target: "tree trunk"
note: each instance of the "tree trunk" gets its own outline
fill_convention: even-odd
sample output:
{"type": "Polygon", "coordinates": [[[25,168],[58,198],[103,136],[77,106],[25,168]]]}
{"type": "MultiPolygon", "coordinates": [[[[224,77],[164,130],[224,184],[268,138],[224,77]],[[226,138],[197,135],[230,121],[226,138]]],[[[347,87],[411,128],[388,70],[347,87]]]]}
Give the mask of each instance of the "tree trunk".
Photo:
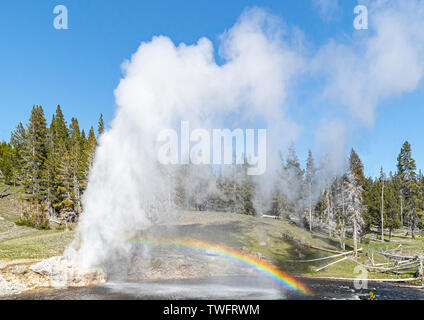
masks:
{"type": "Polygon", "coordinates": [[[328,235],[330,239],[332,235],[331,228],[331,223],[330,210],[330,205],[329,190],[326,191],[326,195],[327,209],[326,207],[327,212],[328,226],[328,235]]]}
{"type": "Polygon", "coordinates": [[[354,219],[353,224],[353,234],[354,250],[354,257],[356,258],[358,254],[357,237],[357,223],[356,219],[354,219]]]}
{"type": "Polygon", "coordinates": [[[384,181],[382,178],[382,195],[381,212],[381,241],[384,242],[384,181]]]}
{"type": "Polygon", "coordinates": [[[309,227],[311,233],[312,231],[312,209],[310,206],[309,211],[309,227]]]}
{"type": "Polygon", "coordinates": [[[312,185],[310,182],[309,189],[309,231],[312,232],[312,185]]]}
{"type": "Polygon", "coordinates": [[[343,223],[340,230],[340,239],[341,249],[344,250],[345,250],[345,228],[343,223]]]}
{"type": "Polygon", "coordinates": [[[342,221],[342,229],[343,245],[342,249],[345,250],[345,205],[344,190],[342,189],[342,221]]]}
{"type": "Polygon", "coordinates": [[[402,229],[403,225],[403,200],[401,195],[400,200],[401,203],[399,204],[401,205],[400,210],[401,210],[400,214],[401,226],[402,229]]]}
{"type": "Polygon", "coordinates": [[[411,233],[412,239],[415,239],[415,210],[412,210],[411,215],[411,233]]]}

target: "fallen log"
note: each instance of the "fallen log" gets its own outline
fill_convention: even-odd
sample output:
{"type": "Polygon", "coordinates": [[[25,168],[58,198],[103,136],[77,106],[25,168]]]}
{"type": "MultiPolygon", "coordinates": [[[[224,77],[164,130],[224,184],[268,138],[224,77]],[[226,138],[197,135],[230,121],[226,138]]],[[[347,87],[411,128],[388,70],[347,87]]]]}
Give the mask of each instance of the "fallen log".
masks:
{"type": "MultiPolygon", "coordinates": [[[[382,266],[381,267],[375,266],[374,267],[378,269],[388,269],[393,268],[400,267],[412,264],[418,263],[419,262],[415,259],[411,259],[409,260],[405,260],[400,262],[396,261],[393,263],[393,262],[390,264],[395,264],[394,265],[390,267],[386,267],[382,266]]],[[[389,264],[391,263],[387,263],[389,264]]]]}
{"type": "Polygon", "coordinates": [[[305,244],[304,245],[310,248],[322,251],[333,253],[344,253],[341,251],[333,250],[319,247],[305,244]]]}
{"type": "Polygon", "coordinates": [[[398,287],[409,288],[420,289],[424,289],[424,285],[419,286],[409,285],[394,285],[392,286],[398,287]]]}
{"type": "MultiPolygon", "coordinates": [[[[298,263],[313,262],[320,261],[334,258],[349,255],[354,253],[354,251],[348,251],[350,252],[346,252],[334,255],[331,256],[314,259],[306,260],[288,260],[288,262],[300,262],[298,263]]],[[[361,248],[357,250],[360,251],[364,250],[361,248]]]]}
{"type": "Polygon", "coordinates": [[[5,189],[5,190],[0,193],[0,199],[6,198],[7,197],[13,194],[11,193],[4,193],[6,192],[10,189],[8,188],[5,189]]]}
{"type": "Polygon", "coordinates": [[[51,222],[61,225],[63,222],[61,222],[51,218],[47,219],[51,222]]]}
{"type": "Polygon", "coordinates": [[[325,248],[315,246],[304,243],[297,241],[298,244],[309,248],[318,250],[326,252],[334,253],[339,254],[344,253],[343,251],[339,251],[325,248]]]}
{"type": "Polygon", "coordinates": [[[343,258],[333,262],[329,264],[324,266],[317,269],[316,268],[316,272],[318,272],[330,266],[343,261],[349,258],[347,257],[343,257],[343,258]]]}
{"type": "Polygon", "coordinates": [[[7,187],[1,192],[0,193],[2,193],[2,194],[7,192],[10,188],[11,187],[7,187]]]}
{"type": "Polygon", "coordinates": [[[410,278],[390,279],[369,279],[351,278],[331,277],[308,277],[314,279],[331,280],[350,281],[362,281],[381,282],[406,282],[418,280],[421,278],[417,277],[419,278],[410,278]]]}
{"type": "Polygon", "coordinates": [[[418,272],[419,270],[419,268],[418,267],[414,268],[412,267],[408,267],[408,268],[396,270],[392,272],[395,274],[402,274],[400,273],[405,272],[410,273],[410,271],[414,271],[418,272]]]}
{"type": "Polygon", "coordinates": [[[378,263],[373,265],[373,267],[375,267],[387,265],[391,264],[391,262],[386,262],[388,263],[378,263]]]}
{"type": "Polygon", "coordinates": [[[418,268],[419,263],[418,261],[414,261],[414,262],[409,263],[397,266],[390,268],[386,268],[381,271],[382,272],[389,272],[398,270],[402,270],[409,267],[417,265],[416,267],[418,268]]]}
{"type": "Polygon", "coordinates": [[[267,215],[263,215],[260,217],[264,218],[277,219],[281,219],[277,216],[267,215]]]}
{"type": "Polygon", "coordinates": [[[404,259],[402,260],[414,259],[417,257],[411,256],[405,256],[393,254],[388,253],[381,251],[378,252],[378,253],[389,258],[391,258],[395,260],[404,259]]]}
{"type": "Polygon", "coordinates": [[[385,273],[390,272],[395,272],[403,270],[407,270],[409,268],[413,268],[410,266],[413,266],[418,265],[416,267],[418,268],[419,261],[415,260],[411,261],[412,260],[409,260],[401,264],[396,265],[392,267],[386,268],[388,267],[383,267],[371,266],[363,264],[359,262],[356,263],[364,267],[369,270],[377,270],[377,271],[385,273]]]}
{"type": "Polygon", "coordinates": [[[6,198],[16,193],[17,192],[13,193],[6,193],[9,191],[10,187],[5,188],[3,191],[0,192],[0,199],[6,198]]]}

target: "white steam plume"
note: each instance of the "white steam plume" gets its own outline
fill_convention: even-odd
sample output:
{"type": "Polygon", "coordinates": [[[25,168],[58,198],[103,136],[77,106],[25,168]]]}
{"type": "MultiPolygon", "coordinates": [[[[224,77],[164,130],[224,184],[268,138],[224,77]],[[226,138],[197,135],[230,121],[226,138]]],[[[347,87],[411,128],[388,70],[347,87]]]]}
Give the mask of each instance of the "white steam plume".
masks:
{"type": "MultiPolygon", "coordinates": [[[[354,115],[370,126],[375,122],[375,109],[385,99],[413,91],[417,88],[424,75],[424,2],[420,0],[402,1],[381,0],[368,4],[370,29],[366,31],[355,31],[352,40],[342,43],[332,41],[317,50],[310,60],[303,59],[296,40],[288,37],[287,29],[279,20],[260,9],[247,10],[233,27],[222,35],[219,51],[226,63],[220,66],[215,62],[212,42],[203,37],[194,45],[176,45],[167,37],[154,37],[151,42],[142,43],[136,53],[124,65],[124,76],[115,93],[118,110],[109,130],[101,137],[94,166],[84,198],[84,210],[78,228],[79,238],[66,254],[82,266],[94,266],[100,264],[115,251],[125,252],[125,240],[137,230],[147,228],[153,215],[172,216],[174,210],[169,200],[173,185],[169,178],[161,173],[157,165],[156,136],[161,129],[174,127],[182,120],[188,120],[197,128],[220,128],[227,119],[265,123],[268,130],[268,162],[266,174],[261,180],[262,190],[271,190],[279,164],[278,151],[283,150],[299,136],[301,127],[287,118],[289,88],[299,75],[315,75],[325,80],[324,96],[345,107],[354,115]]],[[[332,155],[325,160],[328,167],[321,170],[333,176],[342,168],[349,125],[331,120],[323,123],[316,135],[318,144],[332,155]]]]}
{"type": "Polygon", "coordinates": [[[311,63],[311,69],[315,70],[320,76],[324,75],[328,79],[324,96],[349,108],[350,112],[368,125],[373,125],[375,120],[375,109],[385,99],[398,96],[415,90],[424,76],[424,2],[420,0],[405,1],[401,0],[382,0],[378,1],[366,1],[369,11],[369,30],[357,30],[349,44],[343,44],[332,41],[320,49],[318,53],[311,63]]]}
{"type": "Polygon", "coordinates": [[[157,164],[156,137],[161,129],[172,127],[181,120],[187,120],[200,127],[219,125],[227,117],[233,115],[249,120],[263,119],[271,133],[285,131],[284,140],[289,141],[295,138],[297,127],[285,117],[286,107],[287,83],[297,74],[302,65],[302,61],[285,40],[280,21],[259,8],[245,11],[235,26],[225,33],[221,38],[220,54],[227,62],[221,66],[215,63],[212,42],[203,37],[194,45],[181,44],[177,46],[166,36],[154,37],[151,42],[143,43],[129,61],[124,63],[124,76],[115,92],[118,109],[110,129],[101,138],[88,186],[83,199],[84,209],[78,228],[78,238],[65,254],[83,267],[99,266],[115,252],[125,253],[125,241],[137,231],[149,227],[150,217],[155,215],[170,216],[174,210],[169,198],[173,185],[167,177],[159,171],[157,164]]]}

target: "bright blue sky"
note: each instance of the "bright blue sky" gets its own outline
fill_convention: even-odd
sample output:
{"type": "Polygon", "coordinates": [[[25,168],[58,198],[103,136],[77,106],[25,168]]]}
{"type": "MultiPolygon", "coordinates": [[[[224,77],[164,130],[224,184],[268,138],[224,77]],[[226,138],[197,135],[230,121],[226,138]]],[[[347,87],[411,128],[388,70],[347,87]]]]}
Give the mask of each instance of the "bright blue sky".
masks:
{"type": "MultiPolygon", "coordinates": [[[[31,106],[40,103],[45,109],[49,123],[57,104],[61,105],[68,120],[73,116],[78,117],[81,126],[86,129],[96,124],[100,113],[104,114],[106,122],[112,120],[115,108],[113,93],[121,76],[120,64],[135,52],[141,41],[149,41],[155,35],[167,35],[175,42],[192,43],[205,36],[217,44],[219,35],[233,25],[245,7],[252,6],[264,7],[281,18],[290,26],[298,26],[304,33],[307,40],[317,46],[327,42],[330,38],[341,39],[352,32],[353,9],[357,2],[353,0],[343,0],[337,16],[329,21],[323,20],[310,0],[288,1],[191,0],[155,1],[74,0],[70,1],[56,0],[16,0],[2,2],[0,9],[0,34],[3,44],[0,53],[0,88],[1,92],[0,115],[0,140],[8,140],[11,132],[19,121],[27,121],[31,106]],[[60,4],[67,5],[69,12],[69,30],[57,30],[53,28],[53,8],[60,4]]],[[[377,121],[373,128],[357,125],[357,131],[350,134],[349,145],[355,147],[365,163],[367,175],[377,175],[381,165],[390,170],[395,170],[396,157],[404,140],[408,139],[412,144],[418,167],[424,168],[424,142],[421,123],[424,116],[423,89],[386,102],[386,107],[377,109],[377,121]],[[410,117],[403,116],[406,110],[410,117]]],[[[307,131],[298,144],[299,159],[304,160],[311,137],[307,131]]],[[[305,124],[314,119],[314,114],[293,114],[293,118],[305,124]]],[[[312,103],[306,99],[298,103],[312,103]]]]}

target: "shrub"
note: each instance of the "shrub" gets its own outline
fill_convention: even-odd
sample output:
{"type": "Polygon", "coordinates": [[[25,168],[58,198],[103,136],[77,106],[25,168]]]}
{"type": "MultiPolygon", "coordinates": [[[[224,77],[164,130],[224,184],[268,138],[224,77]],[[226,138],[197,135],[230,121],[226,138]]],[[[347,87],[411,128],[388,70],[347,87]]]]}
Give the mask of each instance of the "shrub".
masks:
{"type": "Polygon", "coordinates": [[[19,218],[16,224],[19,225],[24,225],[30,227],[37,228],[35,229],[45,230],[50,229],[49,222],[46,212],[45,204],[37,201],[30,202],[29,204],[24,203],[21,199],[21,213],[19,218]]]}

